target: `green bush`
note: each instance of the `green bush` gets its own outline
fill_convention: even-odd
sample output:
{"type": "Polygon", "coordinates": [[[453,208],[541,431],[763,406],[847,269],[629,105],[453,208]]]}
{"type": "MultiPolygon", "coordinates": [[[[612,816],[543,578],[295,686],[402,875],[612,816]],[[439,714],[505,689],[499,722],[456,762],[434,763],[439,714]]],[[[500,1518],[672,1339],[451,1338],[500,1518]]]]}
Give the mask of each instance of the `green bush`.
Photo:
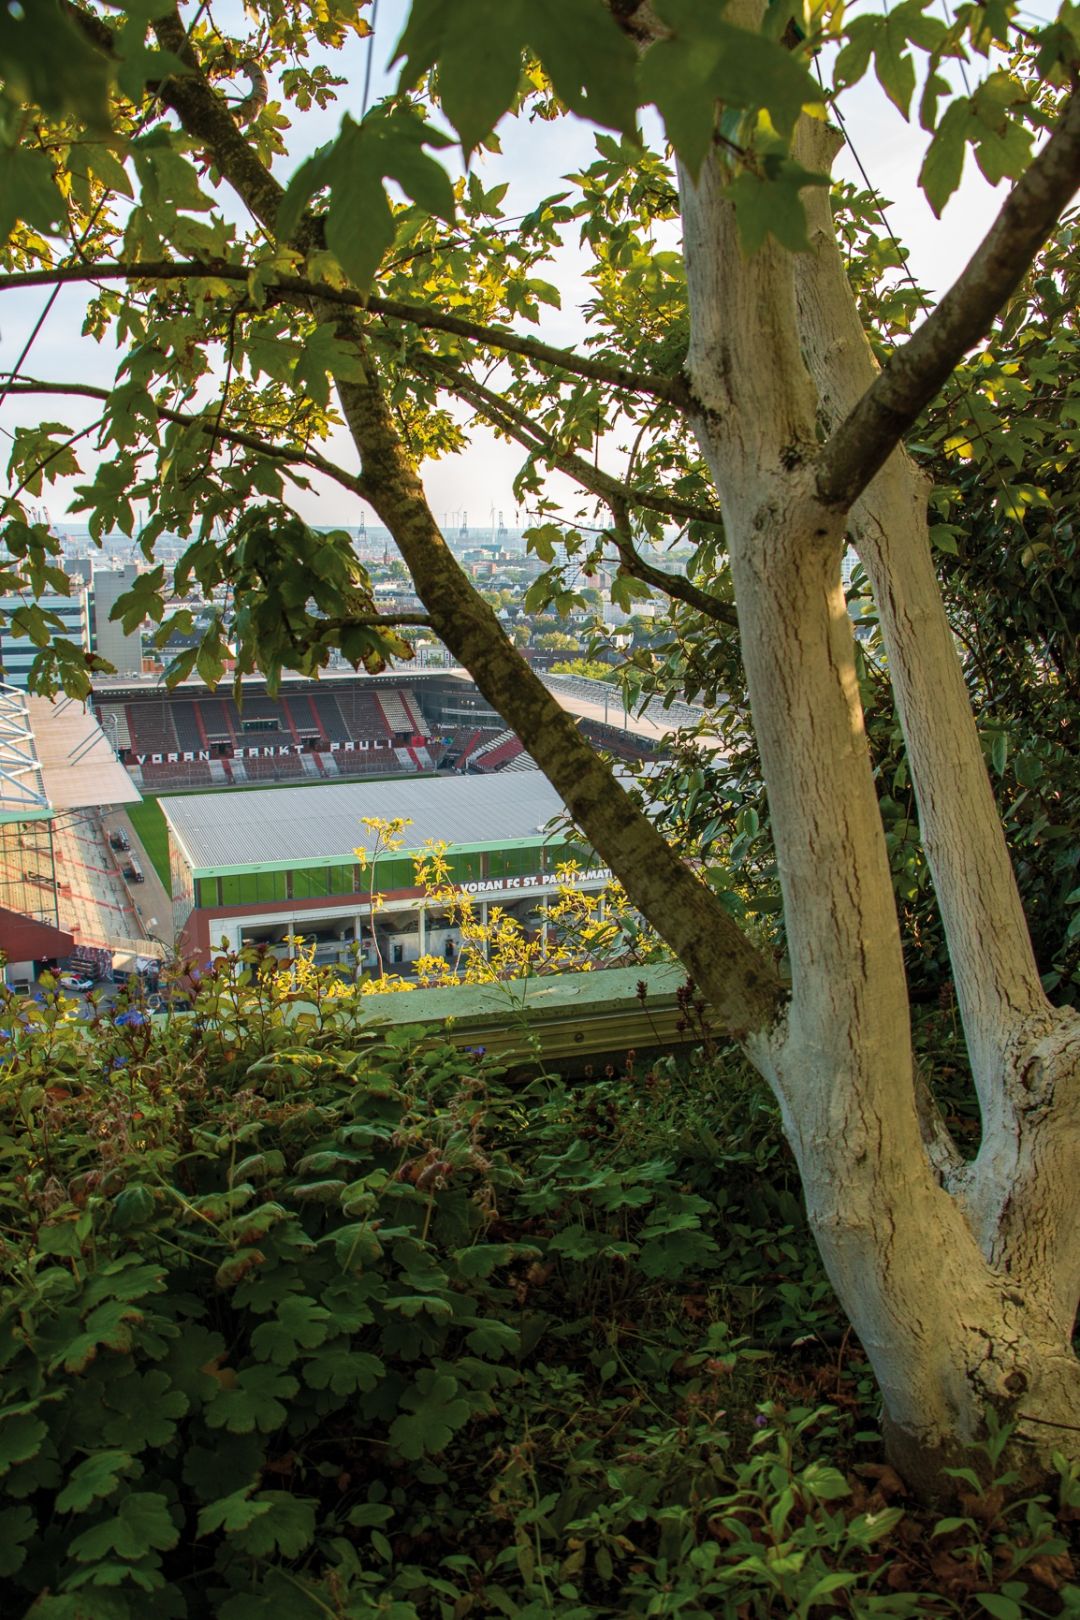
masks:
{"type": "MultiPolygon", "coordinates": [[[[294,1617],[612,1616],[1026,1614],[1078,1612],[1061,1538],[1044,1501],[992,1523],[960,1520],[935,1543],[975,1576],[948,1596],[918,1597],[889,1585],[911,1516],[850,1468],[878,1453],[866,1367],[842,1348],[807,1364],[794,1340],[833,1344],[842,1330],[807,1238],[790,1163],[769,1104],[734,1070],[623,1072],[571,1087],[552,1076],[513,1086],[478,1053],[459,1053],[442,1038],[359,1027],[349,1000],[297,1004],[286,977],[223,961],[200,987],[194,1016],[155,1020],[134,1007],[79,1023],[61,996],[1,1007],[3,1172],[0,1322],[0,1613],[15,1620],[108,1620],[294,1617]]],[[[930,1563],[909,1559],[913,1582],[935,1584],[930,1563]]]]}

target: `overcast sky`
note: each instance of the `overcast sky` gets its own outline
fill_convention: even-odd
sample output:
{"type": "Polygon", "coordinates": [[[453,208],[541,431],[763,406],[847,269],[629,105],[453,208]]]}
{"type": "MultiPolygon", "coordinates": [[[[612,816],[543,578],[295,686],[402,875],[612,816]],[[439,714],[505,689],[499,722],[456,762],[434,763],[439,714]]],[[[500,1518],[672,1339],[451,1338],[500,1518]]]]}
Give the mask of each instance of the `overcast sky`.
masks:
{"type": "MultiPolygon", "coordinates": [[[[847,132],[877,192],[891,204],[887,217],[896,235],[910,250],[912,271],[928,289],[939,294],[947,288],[989,226],[1005,193],[992,190],[982,179],[969,155],[962,186],[938,222],[915,184],[927,138],[920,129],[905,124],[870,77],[843,99],[847,132]]],[[[592,161],[593,131],[573,119],[547,124],[507,120],[501,131],[503,155],[483,159],[486,181],[509,180],[511,189],[503,205],[509,215],[525,212],[543,196],[559,189],[559,177],[592,161]]],[[[468,453],[428,465],[422,470],[435,514],[456,525],[464,509],[473,528],[486,527],[493,509],[513,525],[515,506],[510,483],[521,458],[520,451],[479,431],[468,453]]],[[[79,337],[87,289],[63,288],[24,370],[38,377],[91,380],[107,387],[115,366],[114,353],[79,337]]],[[[289,154],[296,161],[335,133],[341,109],[360,115],[369,42],[352,41],[334,65],[349,80],[337,110],[301,115],[289,154]]],[[[574,344],[584,328],[579,311],[585,292],[579,273],[582,260],[571,244],[548,276],[563,289],[563,309],[544,312],[543,336],[557,343],[574,344]]],[[[0,367],[12,367],[47,295],[37,290],[5,294],[0,303],[0,367]]],[[[387,66],[406,11],[406,0],[380,0],[372,63],[372,99],[391,85],[387,66]]],[[[295,499],[306,520],[322,525],[360,522],[362,504],[330,484],[295,499]]],[[[0,430],[40,418],[31,401],[7,399],[0,413],[0,430]]],[[[93,417],[79,402],[48,401],[48,415],[75,428],[93,417]]],[[[57,485],[45,497],[51,518],[63,521],[70,498],[70,485],[57,485]]],[[[838,173],[862,185],[851,151],[845,148],[837,164],[838,173]]],[[[329,453],[351,467],[356,461],[344,433],[329,453]]],[[[84,465],[92,465],[92,453],[83,448],[84,465]]],[[[291,164],[279,171],[287,178],[291,164]]]]}

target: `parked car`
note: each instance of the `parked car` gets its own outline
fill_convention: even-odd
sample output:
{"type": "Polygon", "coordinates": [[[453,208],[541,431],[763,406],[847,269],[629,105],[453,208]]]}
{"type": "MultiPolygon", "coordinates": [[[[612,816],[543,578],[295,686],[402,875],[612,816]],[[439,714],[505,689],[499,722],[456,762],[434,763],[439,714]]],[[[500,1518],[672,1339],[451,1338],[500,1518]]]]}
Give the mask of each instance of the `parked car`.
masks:
{"type": "Polygon", "coordinates": [[[64,971],[59,976],[59,983],[62,989],[84,993],[88,992],[94,988],[95,980],[87,975],[72,971],[64,971]]]}
{"type": "Polygon", "coordinates": [[[138,861],[132,857],[125,865],[123,869],[123,875],[129,881],[135,883],[142,883],[144,880],[144,875],[141,867],[138,861]]]}
{"type": "Polygon", "coordinates": [[[130,849],[130,841],[125,831],[121,828],[116,828],[109,834],[109,842],[112,849],[120,851],[126,851],[130,849]]]}

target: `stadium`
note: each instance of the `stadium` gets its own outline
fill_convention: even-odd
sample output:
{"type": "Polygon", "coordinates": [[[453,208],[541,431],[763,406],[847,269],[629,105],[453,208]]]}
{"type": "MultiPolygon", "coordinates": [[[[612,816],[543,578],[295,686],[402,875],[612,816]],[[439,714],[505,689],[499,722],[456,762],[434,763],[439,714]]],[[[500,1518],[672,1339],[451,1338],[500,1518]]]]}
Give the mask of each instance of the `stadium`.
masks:
{"type": "MultiPolygon", "coordinates": [[[[0,811],[0,942],[8,984],[25,989],[43,969],[61,966],[96,980],[151,970],[162,957],[258,944],[286,956],[302,936],[319,960],[406,972],[420,955],[450,954],[457,944],[452,922],[417,889],[412,857],[429,839],[449,845],[452,877],[475,898],[481,921],[496,902],[534,933],[544,930],[544,902],[556,891],[555,868],[573,855],[583,889],[602,890],[609,873],[554,825],[564,810],[557,796],[463,670],[401,669],[385,675],[330,674],[319,681],[286,678],[273,696],[259,678],[244,681],[239,702],[192,681],[172,690],[132,679],[100,682],[89,706],[0,691],[4,735],[0,811]],[[364,819],[408,821],[404,846],[363,869],[354,851],[373,842],[364,819]]],[[[702,720],[690,706],[628,713],[614,688],[578,677],[548,676],[546,682],[595,745],[622,759],[655,759],[673,725],[702,720]]]]}

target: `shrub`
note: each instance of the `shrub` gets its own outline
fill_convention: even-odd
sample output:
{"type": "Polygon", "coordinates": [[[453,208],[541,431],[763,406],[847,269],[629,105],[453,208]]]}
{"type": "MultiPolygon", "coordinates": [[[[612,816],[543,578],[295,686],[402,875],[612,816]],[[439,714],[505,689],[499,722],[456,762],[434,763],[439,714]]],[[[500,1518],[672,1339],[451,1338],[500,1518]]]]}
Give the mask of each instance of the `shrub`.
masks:
{"type": "Polygon", "coordinates": [[[60,995],[0,1008],[3,1146],[0,1320],[0,1613],[39,1620],[131,1620],[154,1617],[385,1616],[387,1620],[478,1615],[882,1615],[1076,1612],[1065,1548],[1045,1502],[1024,1505],[1025,1519],[980,1519],[978,1503],[933,1545],[972,1575],[946,1596],[917,1598],[888,1584],[896,1566],[934,1583],[933,1567],[911,1550],[931,1543],[882,1482],[864,1484],[850,1467],[877,1454],[865,1366],[844,1348],[805,1364],[791,1342],[835,1343],[842,1327],[806,1238],[792,1170],[769,1105],[735,1069],[606,1074],[575,1088],[550,1075],[513,1085],[476,1053],[459,1052],[442,1038],[361,1025],[349,998],[299,1003],[289,980],[223,960],[199,987],[192,1017],[155,1020],[133,1005],[80,1024],[60,995]],[[1020,1611],[1018,1593],[1039,1589],[1047,1606],[1020,1611]]]}

